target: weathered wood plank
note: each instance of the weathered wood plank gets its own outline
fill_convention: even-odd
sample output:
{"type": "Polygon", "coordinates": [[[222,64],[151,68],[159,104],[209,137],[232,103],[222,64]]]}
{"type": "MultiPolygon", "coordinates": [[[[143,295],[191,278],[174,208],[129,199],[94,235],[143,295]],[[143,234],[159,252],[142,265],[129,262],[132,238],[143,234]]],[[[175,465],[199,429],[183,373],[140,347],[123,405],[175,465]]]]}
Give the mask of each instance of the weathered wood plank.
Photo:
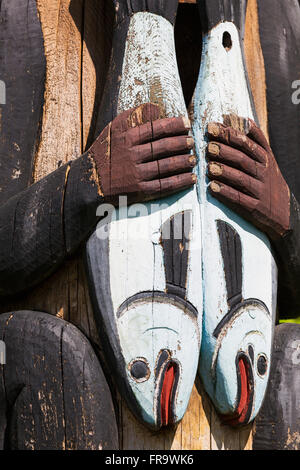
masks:
{"type": "Polygon", "coordinates": [[[0,112],[1,133],[0,144],[1,161],[0,166],[0,200],[1,204],[27,187],[32,181],[35,153],[39,143],[40,133],[40,124],[43,108],[43,101],[46,66],[43,47],[43,38],[40,24],[38,18],[35,1],[31,0],[27,2],[20,0],[13,1],[3,0],[0,7],[0,20],[1,24],[0,37],[0,74],[2,83],[5,83],[6,104],[1,103],[0,112]],[[34,47],[27,47],[32,43],[34,47]]]}
{"type": "Polygon", "coordinates": [[[189,107],[197,82],[201,59],[202,47],[202,35],[198,33],[201,29],[200,17],[197,5],[195,4],[179,4],[175,26],[175,40],[177,60],[183,91],[187,108],[189,107]]]}
{"type": "Polygon", "coordinates": [[[256,422],[256,427],[254,435],[254,450],[300,450],[300,434],[299,430],[300,416],[300,325],[294,324],[283,324],[276,327],[273,349],[273,359],[271,367],[271,374],[265,401],[260,414],[256,422]]]}

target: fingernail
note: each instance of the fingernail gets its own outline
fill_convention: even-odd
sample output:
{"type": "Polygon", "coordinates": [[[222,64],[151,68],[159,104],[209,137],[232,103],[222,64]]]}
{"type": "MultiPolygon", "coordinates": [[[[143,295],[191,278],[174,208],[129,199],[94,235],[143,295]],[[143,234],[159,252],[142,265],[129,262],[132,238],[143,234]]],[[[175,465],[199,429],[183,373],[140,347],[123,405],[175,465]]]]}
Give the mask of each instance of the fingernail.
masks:
{"type": "Polygon", "coordinates": [[[219,156],[220,152],[220,146],[215,143],[209,143],[208,146],[208,152],[212,155],[219,156]]]}
{"type": "Polygon", "coordinates": [[[187,129],[191,129],[191,123],[188,117],[184,117],[182,118],[184,126],[187,129]]]}
{"type": "Polygon", "coordinates": [[[221,191],[221,186],[217,183],[213,181],[213,182],[210,183],[209,187],[213,192],[218,193],[221,191]]]}
{"type": "Polygon", "coordinates": [[[192,180],[195,184],[197,181],[197,176],[194,174],[192,174],[192,180]]]}
{"type": "Polygon", "coordinates": [[[197,160],[195,156],[193,155],[189,157],[189,162],[193,164],[194,166],[196,164],[197,160]]]}
{"type": "Polygon", "coordinates": [[[217,163],[210,163],[208,166],[209,172],[214,176],[221,176],[223,172],[223,169],[221,165],[217,163]]]}
{"type": "Polygon", "coordinates": [[[219,130],[219,126],[215,123],[209,123],[207,129],[209,134],[214,135],[212,136],[218,137],[220,132],[219,130]]]}
{"type": "Polygon", "coordinates": [[[194,146],[194,141],[193,137],[188,137],[187,140],[187,144],[189,148],[193,148],[194,146]]]}

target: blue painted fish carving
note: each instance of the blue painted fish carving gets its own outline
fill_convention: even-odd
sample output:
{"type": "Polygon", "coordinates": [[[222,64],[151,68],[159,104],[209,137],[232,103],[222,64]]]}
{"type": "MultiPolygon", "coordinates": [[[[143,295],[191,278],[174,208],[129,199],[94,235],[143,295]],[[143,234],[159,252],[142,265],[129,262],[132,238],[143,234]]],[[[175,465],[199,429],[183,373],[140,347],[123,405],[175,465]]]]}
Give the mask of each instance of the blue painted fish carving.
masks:
{"type": "Polygon", "coordinates": [[[207,143],[206,130],[209,122],[223,122],[224,116],[233,115],[240,127],[250,118],[255,119],[255,112],[243,57],[242,39],[247,1],[230,1],[198,0],[204,33],[201,66],[193,103],[194,115],[193,129],[199,162],[198,171],[198,192],[201,208],[204,305],[203,331],[199,370],[204,385],[216,408],[226,422],[233,425],[246,424],[254,419],[260,408],[266,390],[269,374],[272,337],[276,306],[277,272],[269,241],[267,237],[210,195],[207,190],[206,163],[206,151],[207,143]],[[237,116],[245,118],[239,120],[237,116]]]}

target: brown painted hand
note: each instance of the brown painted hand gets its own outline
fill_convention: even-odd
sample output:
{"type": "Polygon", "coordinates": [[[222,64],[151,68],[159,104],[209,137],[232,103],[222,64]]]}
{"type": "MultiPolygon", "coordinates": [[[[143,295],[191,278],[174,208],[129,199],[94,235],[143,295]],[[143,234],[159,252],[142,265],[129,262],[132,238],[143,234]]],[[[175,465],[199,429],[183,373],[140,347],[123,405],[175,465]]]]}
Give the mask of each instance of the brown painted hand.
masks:
{"type": "Polygon", "coordinates": [[[101,189],[106,201],[118,206],[118,196],[127,195],[129,203],[141,202],[163,197],[191,187],[195,184],[196,178],[192,171],[197,159],[189,153],[194,145],[193,137],[188,136],[190,128],[189,120],[185,118],[173,118],[159,119],[159,107],[151,104],[146,104],[122,113],[105,128],[90,149],[89,154],[95,161],[101,189]]]}
{"type": "Polygon", "coordinates": [[[208,124],[208,134],[210,141],[207,150],[207,156],[209,160],[208,169],[208,176],[212,181],[209,186],[211,193],[219,200],[227,205],[268,235],[272,241],[283,235],[289,230],[290,222],[290,194],[289,189],[280,171],[271,149],[263,133],[252,120],[249,119],[247,135],[223,124],[213,123],[208,124]]]}

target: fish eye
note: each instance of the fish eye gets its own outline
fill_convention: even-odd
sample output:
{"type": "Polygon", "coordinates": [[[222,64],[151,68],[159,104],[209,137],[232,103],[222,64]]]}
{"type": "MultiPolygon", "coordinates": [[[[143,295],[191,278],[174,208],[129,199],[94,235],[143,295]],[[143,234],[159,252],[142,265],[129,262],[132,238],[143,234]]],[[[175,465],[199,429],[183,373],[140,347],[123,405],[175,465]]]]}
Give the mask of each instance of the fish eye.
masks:
{"type": "Polygon", "coordinates": [[[131,375],[135,381],[140,383],[148,380],[150,376],[150,368],[148,363],[145,358],[137,358],[133,360],[132,360],[129,365],[128,367],[131,374],[131,375]]]}
{"type": "Polygon", "coordinates": [[[257,360],[257,369],[258,373],[260,376],[264,376],[266,374],[268,365],[267,362],[267,358],[263,355],[259,355],[258,359],[257,360]]]}

